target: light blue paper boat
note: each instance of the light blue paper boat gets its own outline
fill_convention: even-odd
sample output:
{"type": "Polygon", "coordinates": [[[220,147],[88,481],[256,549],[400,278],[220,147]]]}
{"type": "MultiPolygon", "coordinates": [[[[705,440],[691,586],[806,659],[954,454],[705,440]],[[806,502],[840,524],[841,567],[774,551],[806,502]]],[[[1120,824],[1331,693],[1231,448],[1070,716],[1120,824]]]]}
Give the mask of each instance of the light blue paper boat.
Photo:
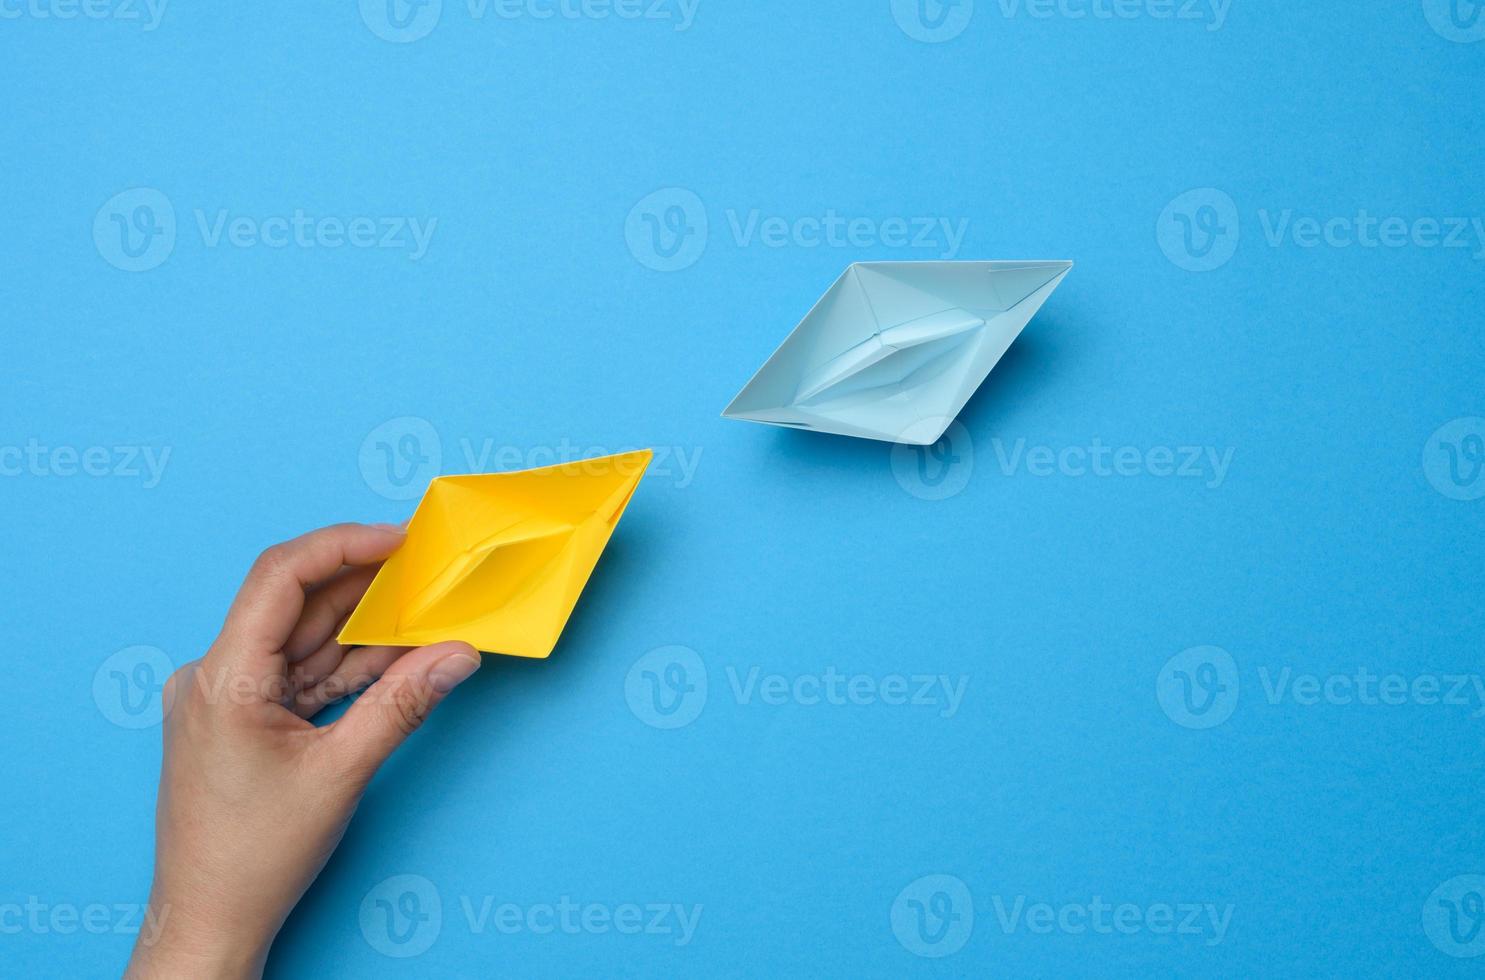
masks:
{"type": "Polygon", "coordinates": [[[929,261],[856,263],[850,266],[724,411],[725,417],[913,445],[934,444],[1073,265],[1068,261],[929,261]]]}

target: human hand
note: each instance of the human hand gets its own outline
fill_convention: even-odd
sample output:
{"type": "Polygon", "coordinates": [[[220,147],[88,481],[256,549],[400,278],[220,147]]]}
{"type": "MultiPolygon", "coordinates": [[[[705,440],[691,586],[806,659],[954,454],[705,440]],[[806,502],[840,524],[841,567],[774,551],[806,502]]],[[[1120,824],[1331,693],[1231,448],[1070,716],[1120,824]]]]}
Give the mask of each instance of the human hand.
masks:
{"type": "Polygon", "coordinates": [[[453,641],[420,648],[342,647],[334,637],[369,585],[377,568],[405,539],[401,527],[345,524],[320,530],[266,550],[252,567],[219,636],[202,659],[177,670],[165,688],[164,751],[156,820],[156,863],[149,910],[160,928],[152,943],[136,945],[126,977],[259,977],[272,939],[341,839],[371,776],[446,694],[478,669],[481,656],[468,644],[453,641]],[[309,720],[325,705],[364,688],[366,693],[335,723],[317,729],[309,720]]]}

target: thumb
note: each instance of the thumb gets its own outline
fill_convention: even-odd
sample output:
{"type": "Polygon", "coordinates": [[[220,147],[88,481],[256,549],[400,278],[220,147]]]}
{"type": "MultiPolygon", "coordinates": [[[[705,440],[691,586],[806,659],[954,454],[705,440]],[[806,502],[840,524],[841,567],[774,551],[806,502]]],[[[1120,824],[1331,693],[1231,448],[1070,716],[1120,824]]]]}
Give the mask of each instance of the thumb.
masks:
{"type": "Polygon", "coordinates": [[[480,655],[469,643],[445,642],[413,650],[403,655],[328,729],[327,736],[339,746],[334,752],[348,769],[369,779],[400,744],[419,727],[435,706],[455,687],[473,674],[480,667],[480,655]]]}

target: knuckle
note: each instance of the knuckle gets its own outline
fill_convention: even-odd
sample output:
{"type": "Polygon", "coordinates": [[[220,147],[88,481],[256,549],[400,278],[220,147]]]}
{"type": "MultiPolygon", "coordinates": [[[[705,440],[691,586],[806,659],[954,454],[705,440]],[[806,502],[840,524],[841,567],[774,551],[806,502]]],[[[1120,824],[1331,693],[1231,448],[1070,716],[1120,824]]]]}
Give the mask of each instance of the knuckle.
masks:
{"type": "Polygon", "coordinates": [[[273,577],[281,575],[288,570],[290,562],[290,550],[287,545],[282,543],[271,546],[260,553],[253,565],[253,572],[258,575],[266,577],[273,577]]]}
{"type": "Polygon", "coordinates": [[[429,699],[416,683],[409,682],[392,685],[388,693],[388,702],[386,709],[391,721],[403,735],[409,735],[418,729],[426,718],[431,707],[429,699]]]}
{"type": "Polygon", "coordinates": [[[179,698],[191,689],[191,682],[194,677],[200,661],[192,661],[177,668],[170,674],[162,688],[162,701],[167,712],[177,703],[179,698]]]}
{"type": "Polygon", "coordinates": [[[295,691],[286,675],[274,675],[263,681],[259,693],[262,699],[270,703],[287,705],[295,691]]]}

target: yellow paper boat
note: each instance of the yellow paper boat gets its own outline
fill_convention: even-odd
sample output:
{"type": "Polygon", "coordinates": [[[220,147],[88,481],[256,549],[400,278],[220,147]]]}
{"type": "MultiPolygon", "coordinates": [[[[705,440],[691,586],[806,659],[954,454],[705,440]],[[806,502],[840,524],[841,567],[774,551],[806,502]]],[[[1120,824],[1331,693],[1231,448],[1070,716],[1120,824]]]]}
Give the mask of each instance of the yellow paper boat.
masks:
{"type": "Polygon", "coordinates": [[[516,472],[434,478],[409,523],[406,542],[383,566],[338,637],[341,644],[413,646],[452,640],[466,641],[481,651],[533,658],[548,658],[599,558],[651,460],[652,451],[640,451],[516,472]]]}

